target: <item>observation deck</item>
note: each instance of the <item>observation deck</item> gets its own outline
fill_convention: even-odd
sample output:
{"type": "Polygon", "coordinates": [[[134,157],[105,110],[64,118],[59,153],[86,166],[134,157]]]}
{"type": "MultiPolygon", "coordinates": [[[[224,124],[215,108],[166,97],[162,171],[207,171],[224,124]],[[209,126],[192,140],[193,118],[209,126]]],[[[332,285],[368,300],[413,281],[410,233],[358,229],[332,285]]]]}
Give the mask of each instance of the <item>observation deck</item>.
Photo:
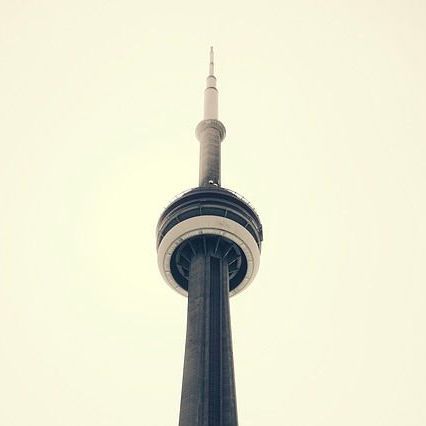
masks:
{"type": "Polygon", "coordinates": [[[157,229],[157,240],[158,262],[160,270],[167,283],[183,295],[187,295],[189,267],[192,257],[199,252],[216,254],[227,259],[229,266],[229,291],[231,296],[239,292],[251,282],[256,274],[259,266],[261,245],[263,239],[262,226],[259,217],[253,207],[242,197],[233,191],[214,185],[194,188],[185,192],[172,201],[159,218],[157,229]]]}

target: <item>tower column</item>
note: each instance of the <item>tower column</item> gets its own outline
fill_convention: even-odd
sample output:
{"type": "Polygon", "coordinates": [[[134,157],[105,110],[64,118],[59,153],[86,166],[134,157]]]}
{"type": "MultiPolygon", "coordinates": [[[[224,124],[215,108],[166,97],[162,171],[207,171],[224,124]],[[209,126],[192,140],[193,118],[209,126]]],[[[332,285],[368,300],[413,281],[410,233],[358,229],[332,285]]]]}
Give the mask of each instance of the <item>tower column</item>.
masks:
{"type": "Polygon", "coordinates": [[[189,190],[172,201],[162,214],[157,225],[157,248],[159,269],[166,282],[179,293],[188,296],[187,328],[179,422],[179,426],[238,426],[231,331],[229,298],[246,288],[253,281],[259,266],[261,245],[263,238],[262,226],[258,215],[248,202],[234,192],[221,187],[221,145],[226,133],[224,125],[218,120],[218,93],[214,71],[214,55],[211,47],[209,72],[204,93],[204,112],[203,119],[196,128],[196,135],[200,144],[199,187],[189,190]]]}
{"type": "Polygon", "coordinates": [[[179,426],[237,426],[237,415],[230,318],[229,301],[229,271],[227,257],[215,254],[212,250],[201,249],[196,252],[190,261],[188,285],[188,307],[187,330],[179,426]]]}

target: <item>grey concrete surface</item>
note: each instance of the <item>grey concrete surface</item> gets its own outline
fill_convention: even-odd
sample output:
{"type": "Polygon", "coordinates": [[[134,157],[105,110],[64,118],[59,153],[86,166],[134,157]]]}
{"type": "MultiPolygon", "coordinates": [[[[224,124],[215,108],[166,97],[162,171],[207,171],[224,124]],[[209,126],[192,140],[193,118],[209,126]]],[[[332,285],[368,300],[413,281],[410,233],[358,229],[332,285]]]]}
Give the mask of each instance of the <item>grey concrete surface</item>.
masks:
{"type": "Polygon", "coordinates": [[[179,426],[234,426],[238,425],[233,363],[229,300],[228,265],[227,260],[212,253],[196,253],[191,261],[189,277],[187,330],[179,426]]]}

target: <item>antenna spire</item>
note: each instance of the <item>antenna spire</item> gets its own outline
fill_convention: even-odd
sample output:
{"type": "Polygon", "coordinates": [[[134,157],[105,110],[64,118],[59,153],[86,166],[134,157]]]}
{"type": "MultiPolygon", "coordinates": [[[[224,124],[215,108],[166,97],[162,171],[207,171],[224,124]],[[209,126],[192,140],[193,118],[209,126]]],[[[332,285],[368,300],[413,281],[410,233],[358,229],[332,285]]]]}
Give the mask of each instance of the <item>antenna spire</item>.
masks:
{"type": "Polygon", "coordinates": [[[214,54],[213,47],[210,47],[210,53],[209,74],[206,81],[206,88],[204,94],[204,119],[218,119],[218,92],[216,86],[216,78],[214,75],[214,54]]]}
{"type": "Polygon", "coordinates": [[[210,51],[209,74],[206,81],[206,88],[204,91],[204,119],[197,125],[196,132],[197,137],[200,142],[200,156],[199,183],[200,187],[207,187],[212,185],[217,186],[221,186],[220,173],[221,143],[225,137],[226,130],[224,126],[218,119],[218,91],[216,87],[216,78],[214,75],[214,56],[213,47],[210,47],[210,51]]]}
{"type": "Polygon", "coordinates": [[[210,58],[209,75],[214,76],[214,55],[213,46],[211,46],[210,49],[210,58]]]}

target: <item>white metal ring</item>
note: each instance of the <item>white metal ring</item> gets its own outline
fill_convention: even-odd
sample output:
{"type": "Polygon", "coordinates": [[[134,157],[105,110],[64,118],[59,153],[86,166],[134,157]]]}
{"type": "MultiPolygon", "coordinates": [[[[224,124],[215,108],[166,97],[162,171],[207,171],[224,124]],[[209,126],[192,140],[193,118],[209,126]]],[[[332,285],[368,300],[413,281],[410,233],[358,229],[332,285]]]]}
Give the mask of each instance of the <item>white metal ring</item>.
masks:
{"type": "Polygon", "coordinates": [[[183,221],[174,226],[163,238],[157,250],[158,258],[158,265],[161,273],[165,281],[180,294],[187,296],[187,292],[175,281],[171,272],[170,262],[173,252],[181,242],[193,236],[205,234],[220,235],[236,243],[245,254],[247,261],[247,271],[245,276],[239,285],[230,292],[230,296],[237,294],[251,283],[257,273],[260,262],[260,250],[254,238],[249,231],[236,222],[227,218],[219,216],[208,215],[194,217],[183,221]]]}

